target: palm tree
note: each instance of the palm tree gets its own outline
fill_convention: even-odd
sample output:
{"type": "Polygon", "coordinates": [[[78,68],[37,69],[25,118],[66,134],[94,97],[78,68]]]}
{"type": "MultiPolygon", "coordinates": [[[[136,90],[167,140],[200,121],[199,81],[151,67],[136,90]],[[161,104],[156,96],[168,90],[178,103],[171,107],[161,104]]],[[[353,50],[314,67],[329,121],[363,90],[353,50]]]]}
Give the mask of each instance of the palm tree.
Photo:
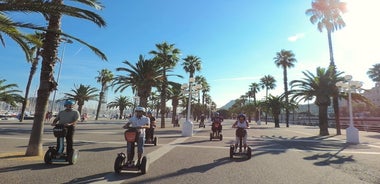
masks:
{"type": "MultiPolygon", "coordinates": [[[[23,101],[24,100],[22,96],[18,93],[21,93],[21,91],[13,88],[17,88],[19,86],[16,84],[5,84],[6,80],[4,79],[0,79],[0,101],[7,103],[13,106],[16,106],[16,103],[19,103],[23,101]]],[[[20,116],[22,117],[24,116],[20,116]]],[[[24,118],[20,118],[22,119],[24,118]]]]}
{"type": "Polygon", "coordinates": [[[133,105],[133,104],[130,99],[125,96],[122,96],[122,95],[118,97],[113,101],[111,101],[111,102],[107,104],[107,108],[119,108],[119,110],[120,114],[119,119],[122,119],[123,113],[125,109],[125,108],[130,107],[134,106],[133,105]]]}
{"type": "MultiPolygon", "coordinates": [[[[40,44],[36,44],[32,42],[28,42],[30,43],[28,44],[35,45],[31,47],[29,52],[31,56],[35,56],[29,60],[27,61],[31,63],[31,67],[25,92],[24,101],[22,102],[22,106],[21,110],[20,117],[24,117],[26,107],[28,102],[28,98],[30,89],[30,86],[32,82],[33,77],[37,69],[38,62],[41,55],[41,50],[42,42],[44,37],[43,33],[39,32],[37,32],[33,35],[30,36],[37,38],[36,39],[40,40],[40,44]]],[[[24,118],[20,118],[19,121],[22,122],[24,118]]]]}
{"type": "Polygon", "coordinates": [[[370,68],[367,72],[367,74],[372,81],[375,82],[380,82],[380,63],[376,64],[374,64],[372,68],[370,68]]]}
{"type": "MultiPolygon", "coordinates": [[[[310,22],[313,24],[317,24],[317,28],[321,33],[326,28],[328,38],[328,42],[330,57],[330,63],[329,67],[333,69],[332,76],[334,76],[336,72],[336,66],[334,61],[333,52],[331,33],[342,28],[346,25],[341,15],[347,11],[345,2],[340,2],[340,0],[312,0],[312,8],[306,10],[306,15],[310,16],[310,22]]],[[[338,88],[335,86],[333,90],[335,91],[333,97],[333,105],[335,117],[337,128],[337,134],[339,135],[341,134],[340,129],[339,107],[338,94],[338,88]]]]}
{"type": "Polygon", "coordinates": [[[280,127],[279,120],[279,116],[281,113],[281,109],[285,107],[286,105],[287,104],[282,101],[281,97],[277,96],[270,95],[262,104],[265,108],[266,109],[271,112],[272,115],[274,119],[275,127],[278,128],[280,127]]]}
{"type": "MultiPolygon", "coordinates": [[[[254,82],[253,83],[252,82],[250,86],[249,84],[249,90],[250,88],[249,92],[252,96],[253,98],[254,105],[257,106],[257,102],[256,95],[260,90],[260,85],[258,83],[254,82]]],[[[256,108],[255,115],[255,121],[259,120],[258,119],[258,108],[256,108]]]]}
{"type": "MultiPolygon", "coordinates": [[[[184,61],[182,64],[183,68],[185,71],[185,72],[189,73],[189,79],[194,78],[194,73],[201,70],[201,61],[199,57],[191,55],[189,55],[185,58],[183,58],[183,62],[184,61]]],[[[191,90],[189,93],[190,97],[191,95],[191,90]]],[[[192,103],[190,102],[188,101],[188,103],[192,103]]],[[[187,118],[190,119],[190,117],[187,118]]],[[[192,85],[191,83],[190,85],[192,85]]],[[[187,106],[188,108],[188,105],[187,106]]]]}
{"type": "MultiPolygon", "coordinates": [[[[269,89],[274,89],[276,86],[276,81],[274,77],[270,75],[266,75],[260,79],[260,84],[259,84],[263,90],[265,87],[266,92],[266,96],[264,97],[268,98],[268,93],[269,89]]],[[[266,113],[265,114],[265,121],[267,125],[267,117],[268,109],[264,109],[266,113]]]]}
{"type": "Polygon", "coordinates": [[[152,87],[158,85],[163,76],[162,77],[163,72],[159,65],[155,62],[151,60],[143,59],[145,58],[140,54],[138,62],[134,65],[128,61],[123,61],[124,64],[128,65],[128,68],[120,67],[115,69],[118,71],[127,72],[127,75],[117,75],[112,85],[117,86],[115,92],[119,91],[122,92],[128,87],[131,87],[133,92],[140,97],[140,106],[147,107],[148,103],[148,98],[152,91],[152,87]]]}
{"type": "Polygon", "coordinates": [[[182,93],[181,84],[177,83],[172,83],[169,85],[168,92],[169,99],[171,99],[173,111],[172,114],[172,124],[174,124],[176,116],[177,116],[177,108],[179,104],[179,101],[182,97],[182,93]]]}
{"type": "MultiPolygon", "coordinates": [[[[289,68],[294,67],[294,63],[297,62],[297,61],[293,52],[289,50],[286,50],[282,49],[281,51],[276,53],[276,57],[274,57],[274,61],[277,67],[282,67],[283,69],[284,90],[285,98],[285,102],[288,103],[289,103],[288,94],[288,85],[287,72],[287,68],[289,68]]],[[[286,112],[286,127],[289,127],[289,110],[286,106],[285,110],[286,112]]]]}
{"type": "Polygon", "coordinates": [[[67,97],[76,101],[78,105],[78,110],[80,114],[81,114],[84,103],[90,100],[97,100],[98,94],[96,94],[99,90],[96,88],[92,87],[89,85],[85,86],[87,85],[80,84],[79,87],[76,87],[75,85],[75,89],[71,89],[71,92],[73,93],[64,93],[66,97],[67,97]]]}
{"type": "Polygon", "coordinates": [[[149,52],[150,54],[154,55],[154,61],[158,62],[159,64],[162,68],[163,76],[161,85],[160,89],[161,93],[161,104],[160,102],[161,108],[161,112],[160,110],[161,118],[161,128],[165,128],[165,121],[166,101],[166,92],[168,83],[167,82],[167,77],[166,73],[168,70],[173,68],[177,63],[179,59],[180,51],[179,49],[175,48],[175,44],[169,44],[165,42],[164,42],[160,44],[156,44],[156,47],[157,51],[154,50],[149,52]]]}
{"type": "Polygon", "coordinates": [[[292,89],[288,93],[292,95],[292,99],[298,100],[308,100],[315,96],[315,103],[319,108],[319,118],[320,136],[329,135],[328,128],[328,116],[327,112],[329,104],[331,103],[330,98],[332,95],[331,87],[336,84],[331,78],[331,73],[333,69],[331,68],[326,69],[318,67],[316,71],[316,75],[315,75],[308,71],[304,72],[305,78],[298,80],[294,80],[290,82],[292,89]]]}
{"type": "MultiPolygon", "coordinates": [[[[38,89],[35,112],[31,134],[25,155],[32,156],[42,155],[43,154],[41,141],[43,132],[43,122],[47,109],[47,105],[49,100],[49,96],[52,91],[55,90],[58,84],[55,81],[53,76],[57,53],[61,35],[77,41],[87,46],[99,56],[102,60],[107,60],[104,54],[96,48],[75,37],[66,34],[61,31],[61,20],[63,15],[67,15],[73,17],[91,21],[101,27],[106,25],[105,21],[100,16],[93,12],[79,7],[83,7],[83,4],[96,9],[100,9],[102,8],[101,4],[96,1],[90,0],[73,0],[71,1],[79,3],[78,7],[66,5],[65,7],[63,0],[41,1],[42,2],[32,1],[28,2],[24,1],[21,6],[25,6],[14,11],[27,12],[29,10],[24,8],[29,6],[35,11],[44,13],[44,14],[48,21],[48,25],[45,32],[45,39],[42,46],[42,63],[41,68],[39,89],[38,89]],[[60,9],[49,9],[49,6],[60,6],[60,9]]],[[[12,5],[11,7],[17,7],[12,5]]]]}
{"type": "Polygon", "coordinates": [[[99,99],[96,114],[95,120],[98,120],[99,114],[101,108],[101,104],[105,101],[104,96],[104,95],[108,88],[109,87],[108,84],[109,83],[113,80],[113,74],[110,70],[106,69],[102,69],[101,71],[98,71],[98,75],[99,74],[96,78],[97,82],[101,84],[101,89],[99,95],[99,99]]]}

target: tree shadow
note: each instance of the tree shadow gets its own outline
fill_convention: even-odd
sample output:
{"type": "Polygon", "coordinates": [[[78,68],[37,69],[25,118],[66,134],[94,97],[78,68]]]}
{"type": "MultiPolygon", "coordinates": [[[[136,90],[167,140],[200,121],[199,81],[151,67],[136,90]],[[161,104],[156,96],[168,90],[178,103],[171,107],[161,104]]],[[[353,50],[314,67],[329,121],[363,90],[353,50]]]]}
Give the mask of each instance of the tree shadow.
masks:
{"type": "Polygon", "coordinates": [[[328,153],[320,154],[316,154],[308,157],[304,157],[305,160],[319,160],[313,164],[319,166],[327,166],[331,164],[342,164],[346,162],[352,162],[356,161],[354,160],[352,155],[348,156],[339,156],[339,153],[345,149],[347,147],[344,147],[338,151],[334,154],[328,153]]]}
{"type": "MultiPolygon", "coordinates": [[[[306,160],[315,160],[324,159],[313,164],[321,166],[332,164],[342,164],[346,162],[351,162],[355,161],[352,156],[339,156],[339,153],[348,148],[359,148],[358,145],[354,145],[348,144],[339,140],[327,139],[335,136],[321,136],[299,137],[295,136],[290,138],[284,138],[286,137],[271,135],[273,136],[259,136],[265,141],[255,142],[253,140],[249,140],[246,142],[250,145],[252,145],[253,151],[252,157],[257,157],[261,155],[270,154],[278,154],[285,153],[291,150],[299,150],[307,152],[311,151],[322,152],[327,152],[322,154],[316,154],[312,156],[303,158],[306,160]],[[332,152],[336,152],[335,154],[331,154],[332,152]]],[[[361,150],[367,147],[365,146],[359,145],[361,150]]]]}
{"type": "Polygon", "coordinates": [[[105,182],[110,182],[119,181],[136,177],[142,175],[139,173],[125,173],[117,174],[113,172],[106,172],[104,173],[100,173],[88,176],[84,176],[86,177],[72,179],[72,180],[66,183],[67,184],[84,184],[98,182],[102,181],[105,182]]]}
{"type": "Polygon", "coordinates": [[[66,161],[65,163],[48,164],[42,163],[37,163],[24,165],[20,165],[9,167],[0,168],[0,173],[12,172],[16,171],[19,172],[23,170],[42,170],[55,168],[64,167],[69,167],[73,165],[69,165],[66,161]]]}
{"type": "Polygon", "coordinates": [[[188,168],[186,168],[179,170],[176,172],[169,173],[164,175],[158,176],[152,178],[146,179],[142,179],[137,181],[129,182],[127,183],[132,184],[148,183],[166,178],[177,177],[180,175],[182,175],[192,173],[204,173],[212,169],[220,166],[225,164],[232,163],[230,162],[238,159],[231,159],[226,157],[224,158],[223,158],[215,160],[211,163],[203,164],[204,165],[199,165],[188,168]]]}

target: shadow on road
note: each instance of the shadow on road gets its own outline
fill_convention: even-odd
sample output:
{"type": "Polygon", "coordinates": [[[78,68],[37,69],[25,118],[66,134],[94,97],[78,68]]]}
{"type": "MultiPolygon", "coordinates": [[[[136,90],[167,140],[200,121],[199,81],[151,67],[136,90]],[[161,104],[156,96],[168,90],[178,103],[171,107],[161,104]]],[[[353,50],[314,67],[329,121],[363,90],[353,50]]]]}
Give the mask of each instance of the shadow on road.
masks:
{"type": "Polygon", "coordinates": [[[155,182],[162,179],[174,177],[177,177],[181,175],[192,173],[204,173],[216,167],[218,167],[225,164],[231,163],[231,159],[229,158],[223,158],[215,160],[214,161],[214,162],[201,165],[195,166],[188,168],[186,168],[179,170],[176,172],[169,173],[165,175],[157,176],[152,178],[146,179],[142,179],[137,181],[129,182],[127,183],[132,184],[149,183],[154,181],[155,182]]]}
{"type": "MultiPolygon", "coordinates": [[[[346,162],[354,162],[353,155],[347,156],[343,155],[339,155],[342,151],[348,148],[357,148],[357,145],[351,145],[338,140],[327,139],[334,136],[321,136],[301,137],[303,138],[296,137],[286,138],[279,136],[271,135],[273,136],[259,136],[265,141],[258,142],[248,141],[248,145],[253,145],[253,152],[252,157],[257,157],[261,155],[270,154],[280,154],[285,153],[291,150],[312,151],[328,152],[329,153],[318,154],[320,153],[308,157],[304,157],[304,160],[315,160],[318,161],[313,164],[319,166],[324,166],[332,164],[342,164],[346,162]]],[[[360,149],[365,149],[367,146],[360,146],[360,149]]]]}

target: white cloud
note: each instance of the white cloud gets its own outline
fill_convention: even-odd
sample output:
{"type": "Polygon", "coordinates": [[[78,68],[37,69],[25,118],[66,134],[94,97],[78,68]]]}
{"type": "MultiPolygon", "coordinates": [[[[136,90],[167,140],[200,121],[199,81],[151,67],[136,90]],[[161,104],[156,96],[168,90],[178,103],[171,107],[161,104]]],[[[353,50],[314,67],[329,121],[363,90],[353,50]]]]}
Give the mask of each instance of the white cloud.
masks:
{"type": "Polygon", "coordinates": [[[296,33],[298,34],[288,37],[288,41],[293,42],[294,42],[304,37],[306,35],[303,33],[296,33]]]}

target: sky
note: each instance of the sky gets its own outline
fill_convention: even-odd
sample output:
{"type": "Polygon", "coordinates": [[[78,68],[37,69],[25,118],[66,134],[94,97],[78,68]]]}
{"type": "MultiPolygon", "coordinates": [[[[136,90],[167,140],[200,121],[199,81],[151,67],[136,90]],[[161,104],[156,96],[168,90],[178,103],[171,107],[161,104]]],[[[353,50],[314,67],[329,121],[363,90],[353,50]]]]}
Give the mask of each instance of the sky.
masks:
{"type": "MultiPolygon", "coordinates": [[[[259,83],[261,78],[265,75],[272,75],[276,80],[276,88],[268,92],[273,95],[280,95],[284,91],[283,80],[283,70],[275,65],[273,59],[281,49],[290,50],[294,53],[297,60],[294,67],[288,70],[288,81],[303,78],[302,71],[309,71],[315,74],[316,67],[327,67],[330,63],[326,30],[320,33],[315,25],[311,24],[305,11],[311,7],[311,0],[176,0],[157,0],[153,1],[145,0],[134,1],[130,0],[103,0],[104,9],[96,12],[102,16],[107,23],[107,27],[101,28],[90,22],[66,17],[62,19],[62,28],[64,32],[79,38],[96,47],[106,54],[108,61],[103,61],[86,47],[78,43],[67,44],[61,44],[58,55],[62,60],[61,71],[58,90],[56,94],[58,98],[81,84],[101,89],[95,78],[101,69],[109,69],[116,75],[126,74],[114,70],[118,67],[127,67],[122,61],[137,62],[139,54],[147,58],[152,58],[148,51],[156,50],[155,44],[166,42],[181,50],[180,60],[173,72],[185,77],[181,79],[173,77],[169,79],[181,83],[187,83],[189,75],[183,70],[182,59],[189,55],[194,55],[200,57],[202,64],[202,70],[194,74],[204,76],[210,86],[210,94],[213,101],[220,107],[232,100],[237,99],[249,90],[249,85],[254,82],[259,83]]],[[[378,23],[380,0],[342,0],[348,4],[348,12],[342,16],[346,23],[346,27],[333,33],[332,37],[335,63],[339,71],[353,76],[353,80],[362,81],[366,90],[374,87],[374,83],[369,79],[366,73],[374,64],[380,63],[379,45],[380,41],[380,27],[378,23]]],[[[6,79],[8,83],[17,83],[20,89],[24,92],[31,65],[25,61],[24,52],[11,40],[5,36],[6,47],[0,47],[0,79],[6,79]]],[[[14,20],[44,24],[42,17],[37,14],[7,14],[14,20]]],[[[107,95],[108,103],[121,95],[134,97],[130,89],[120,93],[110,89],[107,95]]],[[[39,67],[32,84],[30,97],[35,95],[39,82],[39,67]]],[[[266,97],[264,89],[257,94],[257,100],[266,97]]],[[[56,65],[56,79],[60,65],[56,65]]]]}

